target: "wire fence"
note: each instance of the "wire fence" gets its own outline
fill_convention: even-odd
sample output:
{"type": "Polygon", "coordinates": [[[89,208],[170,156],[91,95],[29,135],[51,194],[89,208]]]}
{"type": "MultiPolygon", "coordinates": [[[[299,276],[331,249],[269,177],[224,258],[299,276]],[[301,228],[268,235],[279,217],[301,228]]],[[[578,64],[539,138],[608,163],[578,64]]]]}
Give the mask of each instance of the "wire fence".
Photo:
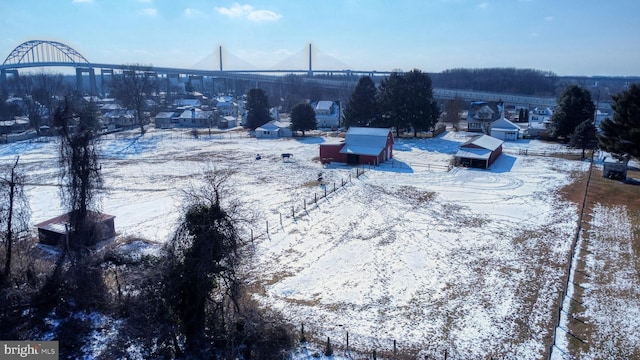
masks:
{"type": "Polygon", "coordinates": [[[587,180],[581,205],[575,233],[572,239],[571,246],[571,251],[568,258],[568,262],[569,266],[566,272],[564,282],[564,287],[560,297],[560,303],[557,311],[554,317],[555,323],[552,336],[552,343],[549,348],[547,360],[551,360],[555,349],[559,351],[564,358],[574,359],[568,349],[561,348],[557,342],[558,330],[560,330],[568,335],[568,339],[584,344],[588,341],[575,334],[567,327],[563,326],[563,313],[567,315],[567,320],[571,322],[576,321],[584,324],[584,321],[573,314],[570,310],[572,304],[576,304],[584,309],[585,305],[581,302],[573,297],[569,291],[572,286],[581,286],[573,281],[577,266],[576,259],[578,252],[579,241],[582,230],[587,199],[592,174],[594,157],[592,152],[587,180]],[[565,308],[569,305],[569,309],[565,308]]]}
{"type": "MultiPolygon", "coordinates": [[[[384,339],[352,334],[346,325],[340,324],[332,326],[334,331],[330,332],[320,328],[302,323],[297,330],[298,339],[307,358],[319,358],[323,355],[329,357],[338,357],[348,359],[359,359],[376,360],[380,359],[409,360],[425,359],[452,360],[464,359],[468,358],[454,349],[441,346],[434,346],[428,349],[420,349],[409,346],[403,346],[403,342],[395,339],[384,339]],[[330,333],[334,336],[328,335],[330,333]]],[[[494,360],[493,356],[485,359],[494,360]]]]}

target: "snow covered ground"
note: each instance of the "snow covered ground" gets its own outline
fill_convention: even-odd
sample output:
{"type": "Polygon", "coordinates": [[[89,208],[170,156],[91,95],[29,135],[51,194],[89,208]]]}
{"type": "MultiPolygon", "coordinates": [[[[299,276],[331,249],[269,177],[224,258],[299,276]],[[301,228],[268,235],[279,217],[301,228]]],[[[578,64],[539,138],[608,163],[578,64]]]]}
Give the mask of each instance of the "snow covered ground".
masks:
{"type": "MultiPolygon", "coordinates": [[[[310,337],[323,341],[329,336],[337,349],[344,347],[346,331],[350,337],[350,348],[363,351],[391,351],[395,339],[399,351],[436,355],[446,350],[454,358],[489,358],[539,359],[547,349],[559,298],[577,215],[576,205],[562,200],[557,190],[571,183],[573,173],[587,171],[589,163],[558,158],[518,155],[519,148],[534,151],[567,151],[560,145],[528,140],[505,144],[505,153],[487,170],[457,168],[446,172],[448,162],[468,133],[447,133],[435,139],[396,140],[393,160],[356,177],[356,169],[334,163],[325,169],[317,160],[319,143],[338,140],[329,136],[274,140],[256,140],[236,132],[195,139],[176,131],[152,131],[141,137],[134,134],[112,136],[101,141],[102,168],[108,193],[103,198],[102,211],[116,216],[116,231],[122,236],[138,237],[161,243],[169,238],[179,217],[181,190],[197,179],[206,167],[232,168],[238,172],[232,178],[235,195],[250,209],[263,215],[253,229],[256,254],[248,266],[256,297],[263,305],[280,310],[286,319],[298,326],[304,323],[310,337]],[[325,190],[316,184],[320,172],[330,192],[335,182],[339,189],[325,199],[320,199],[325,190]],[[283,161],[280,153],[293,153],[291,161],[283,161]]],[[[25,142],[0,146],[0,162],[9,163],[19,154],[35,185],[28,186],[34,224],[62,213],[58,198],[56,142],[25,142]]]]}

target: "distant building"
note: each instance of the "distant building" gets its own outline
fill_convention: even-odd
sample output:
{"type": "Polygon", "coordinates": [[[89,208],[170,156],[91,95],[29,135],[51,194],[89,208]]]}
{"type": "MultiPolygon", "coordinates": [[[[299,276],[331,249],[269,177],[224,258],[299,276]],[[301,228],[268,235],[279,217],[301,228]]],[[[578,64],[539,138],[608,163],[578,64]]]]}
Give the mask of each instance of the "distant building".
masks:
{"type": "Polygon", "coordinates": [[[160,129],[169,129],[175,127],[179,123],[179,119],[180,113],[172,111],[166,112],[160,112],[154,116],[154,122],[155,128],[160,129]]]}
{"type": "Polygon", "coordinates": [[[255,136],[260,139],[267,138],[274,138],[291,137],[292,133],[289,122],[282,122],[273,120],[255,129],[255,136]]]}
{"type": "Polygon", "coordinates": [[[502,101],[497,102],[489,101],[476,101],[471,103],[470,107],[467,114],[467,131],[472,132],[478,132],[489,133],[490,124],[495,121],[504,118],[504,110],[502,101]]]}
{"type": "Polygon", "coordinates": [[[340,126],[341,112],[341,108],[339,102],[335,101],[318,101],[316,102],[312,102],[311,105],[316,115],[317,125],[318,128],[329,128],[334,129],[340,126]]]}
{"type": "Polygon", "coordinates": [[[540,137],[544,137],[548,136],[549,132],[549,128],[551,123],[551,118],[554,112],[548,107],[544,108],[535,108],[530,112],[529,116],[529,120],[527,130],[527,135],[533,138],[540,137]]]}
{"type": "Polygon", "coordinates": [[[215,121],[215,116],[214,111],[210,110],[203,110],[196,108],[193,108],[182,111],[177,118],[177,122],[174,127],[187,128],[203,128],[217,126],[217,124],[215,121]]]}

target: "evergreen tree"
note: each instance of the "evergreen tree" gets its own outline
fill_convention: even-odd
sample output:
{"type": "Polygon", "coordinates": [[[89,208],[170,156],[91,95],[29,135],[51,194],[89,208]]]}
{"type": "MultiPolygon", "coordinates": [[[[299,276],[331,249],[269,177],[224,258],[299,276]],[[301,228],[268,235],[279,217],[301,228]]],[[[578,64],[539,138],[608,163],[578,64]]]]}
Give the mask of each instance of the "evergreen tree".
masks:
{"type": "Polygon", "coordinates": [[[378,94],[378,102],[380,106],[380,111],[381,115],[378,122],[379,126],[390,127],[395,127],[396,133],[396,137],[399,137],[400,129],[410,125],[406,115],[406,101],[408,88],[406,78],[399,73],[393,72],[389,77],[382,80],[380,86],[378,94]]]}
{"type": "Polygon", "coordinates": [[[317,129],[317,122],[315,112],[310,104],[306,103],[298,103],[292,108],[291,115],[291,130],[296,131],[302,131],[302,136],[305,137],[305,131],[309,130],[313,130],[317,129]]]}
{"type": "Polygon", "coordinates": [[[602,131],[598,138],[600,148],[613,154],[618,158],[624,158],[628,159],[632,157],[640,160],[640,84],[632,84],[628,89],[619,94],[611,96],[614,101],[612,105],[614,112],[613,119],[607,118],[599,125],[602,131]]]}
{"type": "Polygon", "coordinates": [[[264,89],[256,88],[248,90],[246,108],[247,110],[246,127],[253,130],[269,122],[271,119],[269,112],[269,108],[270,108],[267,95],[264,89]]]}
{"type": "Polygon", "coordinates": [[[529,120],[529,109],[525,109],[524,114],[524,120],[522,121],[528,122],[529,120]]]}
{"type": "Polygon", "coordinates": [[[592,149],[595,147],[597,138],[596,137],[596,129],[592,121],[586,120],[579,124],[576,128],[573,134],[571,135],[569,145],[575,147],[582,149],[582,158],[584,159],[586,149],[592,149]]]}
{"type": "Polygon", "coordinates": [[[426,74],[417,69],[415,69],[403,75],[405,76],[407,86],[404,110],[404,115],[413,129],[415,138],[418,131],[428,131],[434,129],[440,115],[440,111],[436,101],[433,98],[432,81],[428,74],[426,74]]]}
{"type": "Polygon", "coordinates": [[[418,131],[429,130],[433,129],[438,120],[440,113],[439,107],[433,98],[433,94],[431,78],[427,74],[423,73],[419,70],[415,69],[403,75],[397,73],[393,73],[381,82],[380,89],[378,93],[379,102],[382,116],[381,122],[382,126],[395,127],[397,137],[401,128],[412,127],[416,137],[418,131]]]}
{"type": "Polygon", "coordinates": [[[524,114],[524,110],[525,109],[521,108],[520,107],[518,120],[519,122],[523,122],[525,121],[524,116],[525,118],[524,114]]]}
{"type": "Polygon", "coordinates": [[[360,78],[356,87],[350,97],[344,112],[345,125],[347,128],[353,126],[370,126],[378,115],[378,105],[376,97],[377,91],[375,84],[369,76],[365,76],[360,78]]]}
{"type": "Polygon", "coordinates": [[[567,137],[573,133],[579,124],[586,120],[593,120],[595,110],[595,106],[592,100],[590,92],[587,90],[575,85],[571,85],[566,88],[558,99],[558,106],[551,118],[550,131],[550,135],[555,138],[562,137],[567,137]]]}

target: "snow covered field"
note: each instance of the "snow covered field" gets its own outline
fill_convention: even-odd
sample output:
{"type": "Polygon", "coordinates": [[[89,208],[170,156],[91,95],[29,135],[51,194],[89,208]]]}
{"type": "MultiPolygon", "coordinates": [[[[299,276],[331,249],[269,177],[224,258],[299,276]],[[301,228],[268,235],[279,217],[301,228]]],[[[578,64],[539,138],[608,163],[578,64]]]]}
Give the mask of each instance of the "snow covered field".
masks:
{"type": "MultiPolygon", "coordinates": [[[[528,140],[505,144],[505,152],[488,171],[457,168],[446,172],[449,160],[468,134],[449,132],[435,139],[396,140],[393,160],[356,177],[354,168],[333,164],[324,169],[317,160],[319,143],[339,140],[328,136],[277,140],[255,140],[235,132],[196,139],[175,131],[151,131],[141,138],[134,134],[107,138],[101,144],[105,185],[111,190],[102,200],[102,211],[116,216],[116,231],[122,236],[138,237],[161,243],[171,235],[180,211],[181,189],[189,185],[206,167],[233,168],[238,172],[232,179],[236,195],[249,208],[263,215],[254,228],[256,256],[248,266],[256,298],[265,306],[280,310],[296,327],[303,323],[311,336],[323,341],[329,335],[335,347],[342,348],[348,331],[351,349],[389,351],[396,339],[399,351],[431,355],[440,354],[446,349],[453,358],[488,358],[539,359],[547,350],[577,217],[576,204],[562,200],[557,190],[571,183],[573,173],[587,171],[589,163],[558,158],[517,155],[521,147],[534,151],[565,151],[560,145],[528,140]],[[316,183],[320,172],[329,190],[352,177],[349,183],[315,205],[311,201],[325,191],[316,183]],[[292,160],[283,162],[280,153],[294,153],[292,160]]],[[[0,145],[0,163],[12,162],[18,154],[36,186],[28,186],[34,224],[62,213],[58,199],[56,146],[55,142],[40,142],[0,145]]]]}

